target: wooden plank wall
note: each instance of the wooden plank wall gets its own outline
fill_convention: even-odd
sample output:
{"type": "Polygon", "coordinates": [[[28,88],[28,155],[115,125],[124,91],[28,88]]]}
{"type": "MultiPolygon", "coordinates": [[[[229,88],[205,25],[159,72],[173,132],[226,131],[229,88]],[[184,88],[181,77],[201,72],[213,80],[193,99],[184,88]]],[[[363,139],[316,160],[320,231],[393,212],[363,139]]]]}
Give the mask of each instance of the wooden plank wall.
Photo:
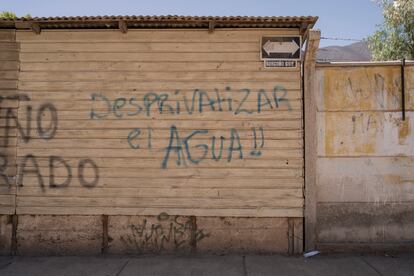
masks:
{"type": "Polygon", "coordinates": [[[16,146],[17,142],[16,135],[17,108],[19,103],[17,95],[17,87],[19,62],[18,43],[15,42],[15,31],[7,30],[0,30],[0,214],[14,214],[15,210],[16,188],[15,184],[16,168],[16,146]]]}
{"type": "Polygon", "coordinates": [[[401,249],[413,245],[414,233],[414,66],[406,66],[405,71],[406,105],[406,120],[402,121],[401,104],[401,73],[400,66],[327,66],[320,65],[317,69],[318,93],[318,149],[317,172],[317,243],[320,248],[328,248],[337,250],[350,249],[384,248],[391,247],[401,249]]]}
{"type": "Polygon", "coordinates": [[[29,31],[18,31],[16,35],[21,45],[20,60],[19,92],[29,97],[31,101],[20,101],[19,122],[26,132],[31,129],[30,135],[20,136],[17,141],[18,185],[16,206],[18,214],[60,214],[157,215],[163,212],[173,215],[274,217],[303,217],[303,145],[301,84],[299,67],[294,69],[264,69],[259,57],[261,35],[299,34],[297,29],[221,29],[209,34],[207,30],[165,30],[130,30],[125,34],[115,30],[43,30],[39,36],[29,31]]]}

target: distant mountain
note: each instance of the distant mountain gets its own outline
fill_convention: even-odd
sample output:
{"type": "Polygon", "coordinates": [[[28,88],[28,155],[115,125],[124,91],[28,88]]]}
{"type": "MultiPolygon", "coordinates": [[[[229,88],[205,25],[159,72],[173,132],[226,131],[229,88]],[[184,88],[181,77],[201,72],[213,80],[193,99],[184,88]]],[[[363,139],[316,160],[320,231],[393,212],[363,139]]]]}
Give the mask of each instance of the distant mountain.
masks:
{"type": "Polygon", "coordinates": [[[345,46],[331,46],[319,48],[317,55],[317,60],[320,61],[371,61],[371,54],[369,50],[366,42],[358,42],[345,46]]]}

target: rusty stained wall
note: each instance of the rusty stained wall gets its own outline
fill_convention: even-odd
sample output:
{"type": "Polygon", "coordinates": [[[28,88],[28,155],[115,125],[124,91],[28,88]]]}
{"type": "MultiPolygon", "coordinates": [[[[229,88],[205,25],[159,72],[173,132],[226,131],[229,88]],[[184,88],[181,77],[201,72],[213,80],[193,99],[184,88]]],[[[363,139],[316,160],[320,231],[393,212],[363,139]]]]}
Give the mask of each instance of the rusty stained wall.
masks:
{"type": "MultiPolygon", "coordinates": [[[[19,61],[18,80],[13,80],[13,89],[18,88],[19,98],[13,101],[13,110],[3,103],[1,110],[5,116],[0,120],[3,136],[3,158],[9,168],[2,170],[1,214],[16,214],[13,218],[5,217],[2,222],[12,237],[11,251],[21,254],[76,252],[157,252],[187,249],[212,252],[301,252],[302,241],[303,193],[303,136],[300,68],[264,68],[260,56],[260,38],[264,35],[298,35],[298,29],[220,29],[210,33],[206,30],[197,29],[134,30],[123,33],[117,30],[44,30],[38,35],[30,31],[17,31],[14,36],[20,47],[14,54],[19,61]]],[[[17,95],[14,89],[1,95],[17,95]]]]}
{"type": "Polygon", "coordinates": [[[317,169],[317,246],[321,249],[343,250],[358,249],[398,249],[413,248],[414,242],[414,89],[414,66],[405,67],[406,89],[406,120],[402,122],[401,107],[401,82],[399,66],[328,66],[318,65],[317,70],[317,124],[318,128],[317,169]]]}

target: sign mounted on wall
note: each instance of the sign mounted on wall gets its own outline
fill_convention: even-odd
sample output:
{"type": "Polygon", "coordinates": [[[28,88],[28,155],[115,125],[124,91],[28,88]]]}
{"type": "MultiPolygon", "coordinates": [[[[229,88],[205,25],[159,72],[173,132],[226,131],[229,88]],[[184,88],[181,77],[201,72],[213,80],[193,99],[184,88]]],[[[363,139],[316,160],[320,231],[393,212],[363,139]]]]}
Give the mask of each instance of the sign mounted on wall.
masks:
{"type": "Polygon", "coordinates": [[[260,56],[264,63],[265,67],[296,67],[297,62],[301,59],[301,36],[263,36],[261,39],[261,51],[260,56]]]}
{"type": "Polygon", "coordinates": [[[264,60],[264,66],[265,68],[280,67],[286,67],[293,68],[297,67],[297,61],[295,60],[264,60]]]}

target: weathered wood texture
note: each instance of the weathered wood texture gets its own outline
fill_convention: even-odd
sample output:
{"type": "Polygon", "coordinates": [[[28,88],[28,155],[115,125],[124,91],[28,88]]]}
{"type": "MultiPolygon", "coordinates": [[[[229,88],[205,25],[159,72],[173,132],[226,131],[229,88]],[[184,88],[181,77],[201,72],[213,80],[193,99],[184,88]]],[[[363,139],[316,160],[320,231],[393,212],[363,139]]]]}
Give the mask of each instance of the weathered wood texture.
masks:
{"type": "Polygon", "coordinates": [[[19,45],[15,41],[15,31],[7,30],[0,30],[0,214],[15,214],[16,189],[15,182],[17,169],[16,166],[16,147],[17,143],[16,134],[16,124],[18,113],[18,105],[19,103],[17,95],[18,70],[19,66],[19,45]]]}
{"type": "MultiPolygon", "coordinates": [[[[299,69],[265,69],[259,58],[261,35],[297,34],[297,29],[222,29],[209,33],[204,30],[172,30],[130,30],[124,34],[116,30],[44,30],[39,36],[29,31],[18,31],[16,36],[21,46],[18,91],[29,100],[18,103],[19,124],[13,121],[9,140],[17,145],[17,158],[18,166],[16,210],[18,214],[158,215],[164,211],[171,215],[195,216],[296,217],[303,217],[303,139],[301,82],[299,69]]],[[[0,76],[14,78],[13,73],[5,73],[0,76]]],[[[3,119],[1,126],[7,126],[3,119]]]]}
{"type": "Polygon", "coordinates": [[[310,30],[305,54],[304,73],[304,102],[305,142],[305,226],[305,250],[308,251],[314,250],[315,243],[316,211],[316,162],[317,158],[316,151],[317,146],[316,103],[317,99],[316,92],[316,83],[315,79],[316,69],[316,57],[319,46],[320,38],[320,30],[310,30]]]}
{"type": "Polygon", "coordinates": [[[401,79],[399,66],[369,66],[343,67],[339,65],[335,67],[317,67],[318,114],[317,119],[318,128],[317,193],[317,243],[319,248],[340,250],[361,249],[413,248],[414,232],[414,100],[414,66],[407,66],[405,70],[406,120],[402,121],[401,104],[401,79]]]}

